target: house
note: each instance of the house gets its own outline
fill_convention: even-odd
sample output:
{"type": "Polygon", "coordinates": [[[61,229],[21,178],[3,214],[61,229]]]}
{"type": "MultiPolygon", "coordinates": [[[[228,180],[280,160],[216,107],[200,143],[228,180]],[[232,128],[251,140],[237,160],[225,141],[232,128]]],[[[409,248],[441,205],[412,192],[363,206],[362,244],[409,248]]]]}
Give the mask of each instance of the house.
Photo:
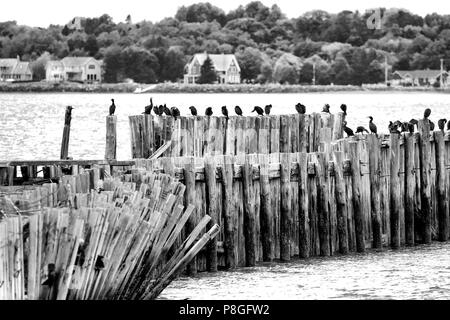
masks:
{"type": "Polygon", "coordinates": [[[0,81],[20,82],[25,81],[32,81],[33,77],[33,74],[31,70],[29,62],[20,61],[20,57],[18,55],[16,59],[0,59],[0,81]]]}
{"type": "Polygon", "coordinates": [[[56,82],[67,81],[86,82],[90,83],[102,81],[102,61],[89,57],[67,57],[59,61],[49,61],[46,66],[46,81],[56,82]]]}
{"type": "MultiPolygon", "coordinates": [[[[426,70],[409,70],[411,71],[398,70],[393,73],[391,82],[393,85],[414,86],[433,86],[436,82],[440,84],[441,70],[432,70],[428,69],[426,70]]],[[[447,84],[447,79],[449,74],[446,70],[442,72],[444,86],[448,85],[447,84]]]]}
{"type": "Polygon", "coordinates": [[[241,82],[240,74],[241,70],[237,60],[234,54],[209,54],[205,52],[200,54],[195,54],[189,63],[185,67],[184,84],[192,84],[196,82],[200,76],[201,67],[208,56],[210,58],[216,71],[218,80],[216,81],[219,83],[228,83],[232,84],[241,82]]]}

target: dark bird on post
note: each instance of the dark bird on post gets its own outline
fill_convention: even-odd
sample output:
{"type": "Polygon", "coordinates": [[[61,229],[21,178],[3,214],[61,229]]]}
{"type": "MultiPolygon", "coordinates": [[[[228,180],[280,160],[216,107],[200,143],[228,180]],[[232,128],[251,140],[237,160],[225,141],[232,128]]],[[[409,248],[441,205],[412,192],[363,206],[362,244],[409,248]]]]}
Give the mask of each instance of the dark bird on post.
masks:
{"type": "Polygon", "coordinates": [[[447,119],[443,118],[445,119],[439,119],[438,122],[438,128],[442,131],[444,131],[445,127],[446,122],[447,124],[447,119]]]}
{"type": "Polygon", "coordinates": [[[205,112],[205,115],[208,116],[212,116],[213,114],[212,108],[210,107],[208,107],[205,112]]]}
{"type": "Polygon", "coordinates": [[[424,119],[428,119],[431,114],[431,109],[427,108],[424,112],[424,119]]]}
{"type": "Polygon", "coordinates": [[[227,118],[225,119],[229,119],[228,111],[226,106],[222,106],[221,110],[223,115],[227,118]]]}
{"type": "Polygon", "coordinates": [[[153,105],[152,98],[150,98],[150,105],[145,106],[145,109],[144,114],[148,114],[147,115],[151,114],[152,108],[153,110],[153,105]]]}
{"type": "Polygon", "coordinates": [[[174,107],[171,108],[171,113],[175,120],[180,116],[180,112],[178,108],[174,107]]]}
{"type": "Polygon", "coordinates": [[[448,121],[447,124],[447,131],[450,131],[450,121],[448,121]]]}
{"type": "Polygon", "coordinates": [[[262,116],[264,115],[264,111],[261,107],[257,106],[255,106],[252,112],[252,113],[256,111],[258,115],[262,116]]]}
{"type": "Polygon", "coordinates": [[[115,104],[114,99],[111,99],[112,103],[110,107],[109,108],[109,114],[110,116],[114,115],[116,109],[116,105],[115,104]]]}
{"type": "Polygon", "coordinates": [[[343,129],[344,131],[347,135],[347,137],[354,136],[354,134],[353,130],[348,127],[347,128],[347,123],[345,120],[343,123],[343,129]]]}
{"type": "Polygon", "coordinates": [[[344,115],[347,115],[347,105],[345,104],[341,104],[340,109],[343,111],[344,115]]]}
{"type": "Polygon", "coordinates": [[[430,131],[434,131],[435,127],[434,121],[433,123],[430,119],[429,121],[430,127],[430,131]]]}
{"type": "Polygon", "coordinates": [[[391,121],[390,120],[388,127],[390,133],[393,134],[391,133],[396,133],[400,134],[400,130],[399,132],[398,127],[397,121],[396,123],[394,123],[391,121]]]}
{"type": "Polygon", "coordinates": [[[302,105],[304,104],[298,103],[295,105],[296,111],[300,114],[305,114],[306,112],[306,106],[302,105]]]}
{"type": "Polygon", "coordinates": [[[371,116],[367,117],[370,119],[369,124],[369,128],[371,132],[372,133],[376,135],[378,138],[377,131],[377,127],[373,122],[373,117],[371,116]]]}
{"type": "Polygon", "coordinates": [[[161,116],[163,112],[163,107],[161,104],[158,108],[158,106],[154,106],[153,110],[154,112],[157,116],[161,116]]]}
{"type": "Polygon", "coordinates": [[[330,113],[330,106],[329,104],[325,104],[322,110],[323,113],[330,113]]]}
{"type": "Polygon", "coordinates": [[[266,105],[265,108],[265,114],[268,115],[270,114],[272,107],[272,105],[270,104],[268,105],[266,105]]]}
{"type": "Polygon", "coordinates": [[[356,132],[356,133],[360,133],[363,134],[364,132],[369,133],[369,131],[365,128],[362,126],[358,126],[356,132]]]}
{"type": "Polygon", "coordinates": [[[418,125],[418,120],[414,119],[412,119],[408,122],[414,125],[418,125]]]}
{"type": "Polygon", "coordinates": [[[410,133],[414,133],[415,130],[414,125],[415,124],[409,123],[408,124],[408,130],[410,133]]]}
{"type": "Polygon", "coordinates": [[[197,110],[194,106],[190,106],[189,108],[191,112],[192,117],[193,116],[197,116],[198,114],[197,110]]]}
{"type": "Polygon", "coordinates": [[[170,109],[165,105],[167,104],[164,104],[163,109],[163,113],[164,111],[165,115],[170,116],[172,116],[170,109]]]}
{"type": "Polygon", "coordinates": [[[401,126],[401,132],[407,132],[409,129],[409,122],[403,122],[401,126]]]}
{"type": "Polygon", "coordinates": [[[242,110],[239,106],[235,106],[235,112],[238,116],[242,116],[243,114],[242,110]]]}

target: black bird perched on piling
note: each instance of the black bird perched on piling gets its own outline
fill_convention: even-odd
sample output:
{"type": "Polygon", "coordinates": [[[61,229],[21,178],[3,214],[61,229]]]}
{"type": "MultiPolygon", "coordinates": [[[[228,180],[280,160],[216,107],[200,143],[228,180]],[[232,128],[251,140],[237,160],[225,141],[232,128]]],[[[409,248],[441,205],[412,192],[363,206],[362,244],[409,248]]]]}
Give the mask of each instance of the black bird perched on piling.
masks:
{"type": "Polygon", "coordinates": [[[208,116],[212,116],[213,114],[212,108],[210,107],[208,107],[205,112],[205,115],[208,116]]]}
{"type": "Polygon", "coordinates": [[[362,126],[358,126],[356,132],[356,133],[360,133],[363,134],[364,132],[369,133],[369,131],[365,128],[362,126]]]}
{"type": "Polygon", "coordinates": [[[435,123],[430,120],[429,121],[430,127],[430,131],[434,131],[435,127],[435,123]]]}
{"type": "Polygon", "coordinates": [[[261,107],[257,106],[255,106],[252,112],[252,113],[256,111],[258,115],[262,116],[264,115],[264,111],[261,107]]]}
{"type": "Polygon", "coordinates": [[[242,110],[239,106],[235,106],[235,112],[238,116],[242,116],[243,114],[242,110]]]}
{"type": "Polygon", "coordinates": [[[270,114],[272,107],[272,105],[270,104],[268,105],[266,105],[264,111],[265,109],[265,114],[268,115],[270,114]]]}
{"type": "Polygon", "coordinates": [[[154,106],[153,110],[154,112],[157,116],[161,116],[163,112],[163,107],[161,104],[158,108],[158,106],[154,106]]]}
{"type": "Polygon", "coordinates": [[[322,110],[323,113],[330,113],[330,106],[329,104],[325,104],[322,110]]]}
{"type": "Polygon", "coordinates": [[[180,116],[180,112],[178,108],[174,107],[172,107],[170,111],[171,111],[171,113],[175,120],[180,116]]]}
{"type": "Polygon", "coordinates": [[[165,105],[167,104],[164,104],[163,108],[163,112],[168,116],[172,116],[170,109],[165,105]]]}
{"type": "Polygon", "coordinates": [[[112,116],[114,115],[116,108],[116,106],[114,100],[115,99],[111,99],[112,103],[109,108],[109,115],[112,116]]]}
{"type": "Polygon", "coordinates": [[[438,128],[442,131],[444,131],[445,127],[446,122],[447,124],[447,119],[443,118],[445,119],[439,119],[438,122],[438,128]]]}
{"type": "Polygon", "coordinates": [[[341,104],[340,109],[343,111],[344,115],[347,115],[347,105],[345,104],[341,104]]]}
{"type": "Polygon", "coordinates": [[[371,132],[372,133],[376,135],[376,137],[378,137],[377,132],[377,127],[373,122],[373,117],[371,116],[367,117],[370,119],[369,124],[369,128],[371,132]]]}
{"type": "Polygon", "coordinates": [[[228,111],[226,106],[222,106],[221,110],[223,115],[227,118],[225,119],[229,119],[228,111]]]}
{"type": "Polygon", "coordinates": [[[145,109],[144,114],[151,114],[152,108],[153,110],[153,105],[152,98],[150,98],[150,105],[145,106],[145,109]]]}
{"type": "Polygon", "coordinates": [[[424,112],[424,119],[428,119],[431,114],[431,109],[427,108],[424,112]]]}
{"type": "Polygon", "coordinates": [[[447,124],[447,131],[450,131],[450,121],[448,121],[447,124]]]}
{"type": "Polygon", "coordinates": [[[295,105],[296,111],[300,114],[305,114],[306,112],[306,106],[302,105],[304,104],[298,103],[295,105]]]}
{"type": "Polygon", "coordinates": [[[388,127],[390,133],[393,134],[391,133],[396,133],[400,134],[400,130],[399,132],[398,127],[397,121],[396,123],[394,123],[391,121],[390,120],[388,127]]]}
{"type": "Polygon", "coordinates": [[[347,137],[354,136],[354,134],[353,130],[348,127],[347,126],[347,122],[345,121],[343,121],[343,129],[344,131],[347,135],[347,137]]]}
{"type": "Polygon", "coordinates": [[[193,116],[197,116],[198,114],[197,110],[194,106],[190,106],[189,108],[191,112],[192,117],[193,116]]]}

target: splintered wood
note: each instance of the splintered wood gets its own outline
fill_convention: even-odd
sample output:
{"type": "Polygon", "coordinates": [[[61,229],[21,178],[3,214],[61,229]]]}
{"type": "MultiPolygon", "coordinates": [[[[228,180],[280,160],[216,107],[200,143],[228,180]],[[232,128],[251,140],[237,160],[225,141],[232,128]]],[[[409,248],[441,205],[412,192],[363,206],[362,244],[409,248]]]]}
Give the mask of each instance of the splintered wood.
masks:
{"type": "MultiPolygon", "coordinates": [[[[168,175],[155,174],[142,170],[131,175],[107,179],[103,183],[103,192],[89,190],[85,193],[71,192],[70,183],[61,182],[60,186],[69,205],[64,207],[47,207],[48,201],[32,214],[21,214],[19,209],[12,204],[9,208],[2,206],[3,215],[0,219],[0,300],[30,299],[155,299],[208,242],[218,234],[219,226],[211,223],[210,215],[203,216],[185,237],[183,242],[177,242],[186,223],[195,212],[193,204],[183,205],[185,186],[168,175]],[[15,207],[16,212],[8,210],[15,207]]],[[[69,176],[76,181],[76,177],[69,176]]]]}

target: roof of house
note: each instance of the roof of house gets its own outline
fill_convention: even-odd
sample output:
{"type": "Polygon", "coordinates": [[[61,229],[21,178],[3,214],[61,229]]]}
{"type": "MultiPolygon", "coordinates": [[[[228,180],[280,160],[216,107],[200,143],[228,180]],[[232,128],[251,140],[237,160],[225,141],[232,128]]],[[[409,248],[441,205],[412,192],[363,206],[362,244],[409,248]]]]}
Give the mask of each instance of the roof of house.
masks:
{"type": "Polygon", "coordinates": [[[61,61],[57,60],[50,60],[52,61],[48,61],[46,65],[46,67],[50,67],[54,66],[59,67],[63,67],[63,65],[61,61]]]}
{"type": "Polygon", "coordinates": [[[228,70],[229,66],[230,65],[232,61],[236,61],[236,66],[240,72],[240,68],[238,63],[235,57],[235,55],[231,54],[212,54],[203,53],[199,54],[195,54],[193,59],[197,59],[201,66],[204,62],[206,59],[208,55],[211,60],[212,60],[214,67],[216,71],[224,71],[228,70]]]}
{"type": "Polygon", "coordinates": [[[17,59],[12,58],[8,58],[6,59],[0,59],[0,67],[6,67],[10,68],[14,67],[17,62],[17,59]]]}
{"type": "Polygon", "coordinates": [[[61,60],[62,64],[66,67],[79,67],[83,66],[89,62],[89,61],[93,60],[98,61],[91,57],[66,57],[61,60]]]}
{"type": "MultiPolygon", "coordinates": [[[[428,70],[398,70],[394,72],[403,78],[409,76],[414,79],[421,78],[436,78],[440,76],[442,71],[438,70],[432,70],[426,69],[428,70]]],[[[449,73],[446,71],[444,71],[444,73],[449,73]]]]}
{"type": "Polygon", "coordinates": [[[18,75],[22,75],[31,74],[31,71],[29,67],[29,62],[25,62],[21,61],[22,62],[18,62],[14,68],[11,73],[14,74],[18,75]]]}

